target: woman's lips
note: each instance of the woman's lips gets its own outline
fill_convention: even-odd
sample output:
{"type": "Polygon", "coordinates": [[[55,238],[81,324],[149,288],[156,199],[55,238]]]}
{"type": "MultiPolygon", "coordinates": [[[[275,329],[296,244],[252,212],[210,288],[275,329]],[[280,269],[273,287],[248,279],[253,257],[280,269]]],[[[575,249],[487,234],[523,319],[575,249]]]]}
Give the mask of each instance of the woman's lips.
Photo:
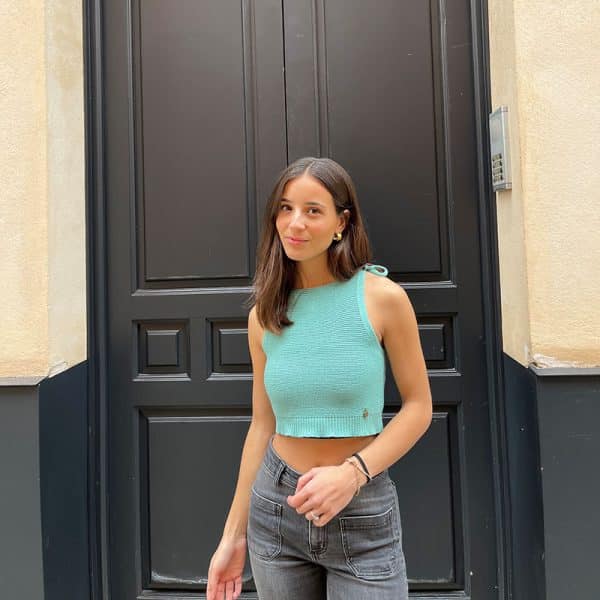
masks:
{"type": "Polygon", "coordinates": [[[300,238],[287,237],[286,239],[292,244],[296,245],[300,245],[309,240],[298,239],[300,238]]]}

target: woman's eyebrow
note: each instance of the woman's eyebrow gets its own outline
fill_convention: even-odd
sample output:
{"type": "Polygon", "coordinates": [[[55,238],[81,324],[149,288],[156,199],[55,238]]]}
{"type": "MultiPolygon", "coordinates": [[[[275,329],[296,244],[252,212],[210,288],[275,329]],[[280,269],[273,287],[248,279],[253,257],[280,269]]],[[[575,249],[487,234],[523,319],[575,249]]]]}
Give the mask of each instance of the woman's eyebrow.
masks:
{"type": "MultiPolygon", "coordinates": [[[[312,205],[319,206],[324,208],[326,206],[325,205],[319,202],[315,201],[307,201],[303,204],[308,205],[312,205]]],[[[281,202],[285,202],[294,203],[288,199],[284,198],[281,198],[281,202]]]]}

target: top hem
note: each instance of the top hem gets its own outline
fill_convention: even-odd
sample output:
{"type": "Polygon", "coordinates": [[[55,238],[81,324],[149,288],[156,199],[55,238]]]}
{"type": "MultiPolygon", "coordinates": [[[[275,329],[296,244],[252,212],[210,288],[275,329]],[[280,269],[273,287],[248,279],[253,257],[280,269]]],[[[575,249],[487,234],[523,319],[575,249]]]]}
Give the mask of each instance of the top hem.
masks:
{"type": "Polygon", "coordinates": [[[276,433],[293,437],[357,437],[377,434],[382,432],[383,426],[380,414],[376,416],[333,417],[317,416],[313,417],[279,418],[276,422],[276,433]]]}

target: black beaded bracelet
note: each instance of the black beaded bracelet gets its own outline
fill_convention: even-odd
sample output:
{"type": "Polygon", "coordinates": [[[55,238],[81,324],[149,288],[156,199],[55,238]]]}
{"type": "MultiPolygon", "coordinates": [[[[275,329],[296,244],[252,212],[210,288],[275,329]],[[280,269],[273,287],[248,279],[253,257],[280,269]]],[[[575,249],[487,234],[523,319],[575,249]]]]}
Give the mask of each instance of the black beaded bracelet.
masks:
{"type": "Polygon", "coordinates": [[[366,465],[364,461],[361,456],[357,453],[353,453],[352,456],[354,456],[357,458],[364,470],[366,475],[369,482],[373,479],[372,478],[366,465]]]}

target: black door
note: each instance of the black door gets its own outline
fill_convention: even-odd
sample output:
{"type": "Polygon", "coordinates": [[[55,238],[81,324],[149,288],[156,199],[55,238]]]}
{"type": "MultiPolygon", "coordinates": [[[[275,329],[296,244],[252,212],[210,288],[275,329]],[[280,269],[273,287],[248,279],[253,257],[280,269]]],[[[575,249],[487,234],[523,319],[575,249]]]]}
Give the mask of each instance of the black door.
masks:
{"type": "MultiPolygon", "coordinates": [[[[391,277],[407,290],[416,309],[434,397],[435,415],[431,428],[410,453],[391,469],[399,493],[411,590],[443,598],[470,597],[481,600],[499,597],[490,418],[487,395],[478,214],[471,16],[469,1],[309,0],[107,0],[103,4],[106,129],[107,265],[109,353],[109,425],[108,548],[111,595],[115,600],[204,593],[209,558],[217,544],[235,486],[242,444],[250,420],[251,369],[247,343],[247,312],[243,307],[253,272],[259,219],[275,176],[288,162],[305,155],[330,156],[346,167],[355,180],[377,262],[388,266],[391,277]]],[[[400,408],[400,398],[388,367],[387,420],[400,408]]],[[[246,588],[251,598],[253,588],[248,565],[246,588]]]]}

